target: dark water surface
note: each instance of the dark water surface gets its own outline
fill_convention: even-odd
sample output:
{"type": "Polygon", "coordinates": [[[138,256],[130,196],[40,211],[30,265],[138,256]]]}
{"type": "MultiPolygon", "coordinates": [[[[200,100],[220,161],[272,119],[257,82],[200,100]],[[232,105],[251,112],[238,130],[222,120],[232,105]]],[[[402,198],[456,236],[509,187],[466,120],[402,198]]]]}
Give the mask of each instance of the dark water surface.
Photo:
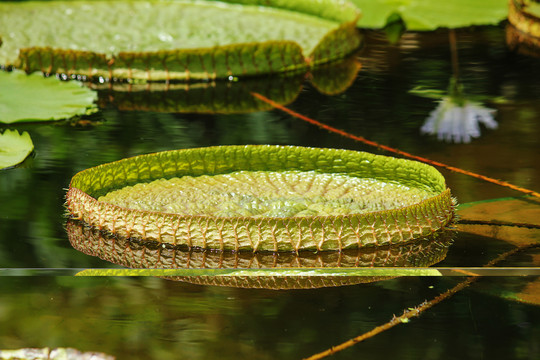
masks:
{"type": "MultiPolygon", "coordinates": [[[[72,346],[84,351],[102,351],[123,359],[300,359],[361,334],[457,284],[462,277],[405,277],[373,283],[315,289],[281,291],[197,285],[157,278],[85,278],[43,276],[0,277],[0,348],[72,346]]],[[[485,27],[458,31],[459,76],[468,97],[481,99],[484,105],[497,110],[498,129],[482,129],[482,136],[467,144],[446,143],[418,131],[437,102],[408,92],[418,86],[446,91],[453,72],[447,30],[426,34],[406,33],[399,44],[389,45],[380,33],[366,33],[366,47],[356,56],[362,67],[349,85],[345,76],[313,74],[313,80],[298,78],[272,78],[254,82],[251,89],[283,99],[289,108],[329,125],[391,147],[538,191],[540,182],[540,60],[507,50],[503,27],[485,27]]],[[[208,112],[232,103],[244,108],[263,105],[244,95],[247,90],[237,91],[239,84],[219,85],[200,90],[196,87],[152,93],[100,92],[101,112],[86,123],[22,125],[15,128],[29,132],[35,144],[35,156],[20,167],[0,172],[0,268],[59,268],[120,267],[74,249],[68,239],[63,201],[71,177],[80,170],[126,157],[165,150],[231,144],[274,144],[340,148],[392,155],[316,127],[275,109],[241,114],[194,114],[195,106],[208,112]]],[[[519,303],[494,294],[511,296],[539,278],[486,277],[417,318],[333,356],[338,359],[540,359],[540,306],[519,303]]],[[[504,241],[467,233],[457,233],[446,257],[438,266],[482,266],[514,246],[504,241]]],[[[518,192],[463,175],[441,170],[459,203],[522,196],[518,192]]],[[[501,266],[540,266],[538,250],[510,256],[501,266]]],[[[536,304],[540,304],[540,286],[536,286],[536,304]]]]}

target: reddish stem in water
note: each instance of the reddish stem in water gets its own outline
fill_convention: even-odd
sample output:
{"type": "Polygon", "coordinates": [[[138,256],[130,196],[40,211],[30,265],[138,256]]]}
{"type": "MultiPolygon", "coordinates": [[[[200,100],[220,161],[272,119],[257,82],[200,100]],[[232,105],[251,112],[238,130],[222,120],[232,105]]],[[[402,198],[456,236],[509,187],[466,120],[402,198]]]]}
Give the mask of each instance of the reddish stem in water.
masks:
{"type": "Polygon", "coordinates": [[[540,198],[540,193],[527,189],[518,186],[510,183],[492,178],[452,166],[415,155],[366,139],[363,137],[354,135],[339,129],[327,125],[303,115],[283,106],[268,98],[256,92],[252,92],[251,94],[258,99],[271,105],[275,108],[287,113],[292,116],[312,124],[329,131],[362,143],[412,159],[420,161],[435,166],[441,167],[454,172],[460,173],[502,186],[539,198],[540,198]]]}

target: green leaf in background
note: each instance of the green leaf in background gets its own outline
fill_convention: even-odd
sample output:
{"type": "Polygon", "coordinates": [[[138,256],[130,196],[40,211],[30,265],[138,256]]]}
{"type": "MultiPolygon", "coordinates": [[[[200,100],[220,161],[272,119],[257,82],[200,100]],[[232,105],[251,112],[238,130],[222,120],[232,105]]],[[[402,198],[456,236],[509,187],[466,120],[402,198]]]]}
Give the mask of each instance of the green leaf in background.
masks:
{"type": "Polygon", "coordinates": [[[281,1],[231,0],[226,2],[204,1],[156,1],[64,2],[60,1],[9,3],[0,4],[0,34],[5,42],[0,49],[0,64],[11,64],[28,72],[37,71],[109,78],[125,78],[147,80],[199,80],[303,70],[315,65],[341,58],[358,48],[361,40],[354,26],[359,12],[351,3],[334,0],[311,2],[296,0],[283,5],[281,1]]]}
{"type": "Polygon", "coordinates": [[[506,18],[508,11],[508,0],[451,0],[443,1],[421,0],[350,0],[362,10],[362,16],[358,22],[358,26],[362,28],[382,28],[391,23],[394,15],[399,15],[408,30],[419,31],[429,31],[440,27],[453,28],[465,27],[473,25],[495,25],[506,18]]]}
{"type": "Polygon", "coordinates": [[[22,162],[34,150],[34,146],[29,134],[26,132],[19,134],[17,130],[9,130],[9,129],[0,134],[0,169],[2,169],[14,166],[22,162]]]}
{"type": "Polygon", "coordinates": [[[45,78],[40,74],[36,73],[28,75],[20,71],[6,72],[0,71],[0,81],[2,85],[0,89],[0,123],[30,122],[39,121],[48,121],[68,119],[80,115],[96,112],[97,108],[94,102],[97,98],[97,94],[93,91],[82,86],[79,82],[73,81],[65,82],[53,77],[45,78]]]}

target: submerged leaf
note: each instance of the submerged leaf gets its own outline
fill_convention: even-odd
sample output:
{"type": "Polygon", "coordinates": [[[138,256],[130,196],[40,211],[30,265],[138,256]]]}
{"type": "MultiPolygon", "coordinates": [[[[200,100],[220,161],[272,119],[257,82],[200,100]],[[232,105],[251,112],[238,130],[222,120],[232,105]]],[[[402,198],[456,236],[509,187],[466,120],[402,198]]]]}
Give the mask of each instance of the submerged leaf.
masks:
{"type": "Polygon", "coordinates": [[[29,134],[26,132],[19,134],[17,130],[9,130],[9,129],[0,134],[0,169],[14,166],[22,162],[34,150],[34,146],[29,134]]]}
{"type": "MultiPolygon", "coordinates": [[[[531,305],[540,306],[540,277],[536,276],[517,276],[501,277],[497,276],[484,279],[476,284],[473,288],[476,291],[499,297],[508,300],[515,301],[531,305]]],[[[536,256],[540,258],[540,254],[536,256]]]]}
{"type": "Polygon", "coordinates": [[[64,82],[53,77],[45,78],[40,74],[36,73],[28,75],[20,71],[6,72],[0,71],[0,81],[2,85],[0,89],[0,123],[6,123],[61,120],[97,111],[97,107],[94,103],[98,95],[93,91],[82,86],[79,82],[74,81],[64,82]]]}
{"type": "Polygon", "coordinates": [[[508,0],[449,0],[443,1],[421,0],[350,0],[362,10],[362,16],[358,22],[358,26],[364,28],[384,28],[396,14],[400,16],[408,30],[419,31],[433,30],[439,27],[454,28],[476,25],[493,25],[497,24],[506,18],[508,11],[508,0]]]}
{"type": "MultiPolygon", "coordinates": [[[[462,223],[459,224],[459,230],[504,241],[518,247],[540,245],[540,203],[537,199],[530,197],[523,197],[519,198],[505,198],[469,203],[460,205],[458,212],[462,223]]],[[[473,289],[507,299],[540,306],[540,277],[524,276],[522,277],[510,277],[506,278],[496,277],[479,282],[473,289]]],[[[527,275],[527,268],[538,268],[540,264],[540,253],[537,246],[520,252],[520,262],[525,267],[523,275],[527,275]]]]}
{"type": "MultiPolygon", "coordinates": [[[[459,206],[458,213],[464,223],[459,225],[460,230],[505,241],[517,246],[524,246],[534,244],[540,244],[540,209],[540,203],[537,199],[530,197],[523,197],[521,198],[504,198],[463,204],[459,206]]],[[[540,266],[539,262],[531,266],[540,266]]]]}
{"type": "Polygon", "coordinates": [[[65,2],[59,1],[0,4],[0,30],[4,43],[0,50],[0,64],[12,64],[27,71],[39,70],[48,73],[76,74],[109,78],[128,78],[149,80],[190,79],[210,79],[301,70],[317,64],[342,58],[359,46],[360,41],[355,29],[357,10],[351,3],[334,0],[313,2],[295,1],[285,4],[281,1],[231,0],[225,3],[212,1],[165,1],[65,2]]]}

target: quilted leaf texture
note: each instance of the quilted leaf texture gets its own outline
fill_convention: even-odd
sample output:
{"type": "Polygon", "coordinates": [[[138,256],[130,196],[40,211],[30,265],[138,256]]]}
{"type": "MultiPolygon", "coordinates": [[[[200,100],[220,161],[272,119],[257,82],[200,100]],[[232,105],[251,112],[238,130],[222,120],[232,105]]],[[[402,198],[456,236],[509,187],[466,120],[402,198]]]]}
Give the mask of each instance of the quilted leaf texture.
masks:
{"type": "MultiPolygon", "coordinates": [[[[442,175],[431,166],[412,161],[348,150],[309,148],[290,146],[250,145],[246,146],[223,146],[169,151],[130,158],[84,170],[73,177],[67,195],[67,207],[72,216],[93,226],[121,236],[187,246],[191,248],[267,251],[334,250],[352,249],[367,246],[383,246],[407,242],[433,233],[449,224],[454,216],[454,201],[442,175]],[[115,205],[98,199],[110,192],[137,184],[172,178],[214,176],[239,172],[275,172],[296,171],[375,180],[424,191],[426,196],[418,201],[408,201],[405,205],[365,212],[340,215],[325,214],[289,216],[224,216],[208,214],[187,214],[140,209],[115,205]]],[[[247,183],[245,187],[256,187],[259,185],[247,183]]]]}

